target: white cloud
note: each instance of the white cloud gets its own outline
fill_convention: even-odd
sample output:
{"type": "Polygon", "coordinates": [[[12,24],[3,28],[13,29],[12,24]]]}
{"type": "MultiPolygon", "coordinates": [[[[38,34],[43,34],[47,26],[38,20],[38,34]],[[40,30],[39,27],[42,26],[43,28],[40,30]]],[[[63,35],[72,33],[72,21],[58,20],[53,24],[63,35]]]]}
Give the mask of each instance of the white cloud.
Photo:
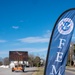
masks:
{"type": "Polygon", "coordinates": [[[13,29],[18,29],[20,27],[18,26],[12,26],[13,29]]]}
{"type": "Polygon", "coordinates": [[[28,51],[28,53],[36,53],[40,52],[38,53],[46,51],[47,53],[47,48],[20,48],[16,49],[12,49],[8,51],[9,50],[5,51],[0,50],[0,55],[7,54],[9,54],[9,51],[28,51]]]}
{"type": "Polygon", "coordinates": [[[35,53],[40,52],[48,51],[47,50],[47,48],[17,48],[19,49],[14,49],[9,51],[27,51],[31,53],[37,52],[35,53]]]}
{"type": "Polygon", "coordinates": [[[28,38],[24,38],[18,39],[18,41],[28,43],[44,43],[49,42],[49,38],[41,37],[26,37],[28,38]]]}
{"type": "Polygon", "coordinates": [[[6,51],[1,51],[0,49],[0,55],[7,54],[9,53],[6,51]]]}
{"type": "Polygon", "coordinates": [[[52,31],[48,30],[47,29],[46,34],[42,35],[45,37],[50,37],[51,36],[51,32],[52,31]]]}
{"type": "Polygon", "coordinates": [[[8,41],[5,40],[0,40],[0,43],[4,43],[8,41]]]}
{"type": "Polygon", "coordinates": [[[19,42],[30,43],[45,43],[49,42],[50,34],[51,36],[51,32],[52,31],[48,30],[45,32],[47,33],[42,36],[38,36],[34,37],[35,36],[31,37],[32,36],[29,37],[18,39],[19,42]]]}
{"type": "Polygon", "coordinates": [[[28,54],[38,55],[39,56],[45,59],[46,58],[47,50],[49,49],[45,48],[20,48],[16,49],[11,49],[4,51],[0,50],[0,53],[1,57],[8,57],[9,55],[9,51],[28,51],[28,54]],[[40,54],[41,55],[39,55],[39,54],[40,54]]]}

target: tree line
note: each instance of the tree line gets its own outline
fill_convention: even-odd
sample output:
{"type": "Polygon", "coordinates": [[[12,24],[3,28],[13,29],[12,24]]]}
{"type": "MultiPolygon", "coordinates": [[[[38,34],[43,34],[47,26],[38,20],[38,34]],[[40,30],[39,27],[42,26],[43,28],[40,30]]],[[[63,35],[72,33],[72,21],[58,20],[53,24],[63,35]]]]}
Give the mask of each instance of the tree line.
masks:
{"type": "MultiPolygon", "coordinates": [[[[32,66],[38,67],[46,65],[45,64],[45,60],[40,58],[39,56],[35,56],[31,54],[28,56],[28,60],[29,66],[34,67],[32,66]]],[[[3,65],[9,65],[10,64],[9,57],[4,57],[6,58],[0,58],[0,66],[3,65]]]]}
{"type": "Polygon", "coordinates": [[[3,65],[8,65],[9,63],[9,58],[8,57],[2,58],[0,56],[0,66],[3,65]]]}

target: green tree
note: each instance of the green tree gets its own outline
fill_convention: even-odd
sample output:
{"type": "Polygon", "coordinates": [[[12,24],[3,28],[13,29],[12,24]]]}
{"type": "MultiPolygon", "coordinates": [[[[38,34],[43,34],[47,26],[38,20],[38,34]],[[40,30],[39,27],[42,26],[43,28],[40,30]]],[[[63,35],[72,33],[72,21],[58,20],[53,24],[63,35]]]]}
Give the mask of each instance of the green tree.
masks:
{"type": "Polygon", "coordinates": [[[34,66],[40,67],[40,63],[41,65],[40,61],[40,57],[38,56],[36,56],[34,60],[34,66]]]}

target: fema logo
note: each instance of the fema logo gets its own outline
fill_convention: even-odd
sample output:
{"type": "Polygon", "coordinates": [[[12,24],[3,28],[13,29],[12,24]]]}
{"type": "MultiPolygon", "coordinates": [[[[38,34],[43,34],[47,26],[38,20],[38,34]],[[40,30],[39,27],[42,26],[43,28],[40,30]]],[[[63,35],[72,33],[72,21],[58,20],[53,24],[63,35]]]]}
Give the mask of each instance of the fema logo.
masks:
{"type": "Polygon", "coordinates": [[[74,25],[73,21],[69,18],[65,18],[61,20],[58,24],[58,30],[60,34],[66,35],[70,33],[71,33],[71,32],[73,29],[74,25]]]}

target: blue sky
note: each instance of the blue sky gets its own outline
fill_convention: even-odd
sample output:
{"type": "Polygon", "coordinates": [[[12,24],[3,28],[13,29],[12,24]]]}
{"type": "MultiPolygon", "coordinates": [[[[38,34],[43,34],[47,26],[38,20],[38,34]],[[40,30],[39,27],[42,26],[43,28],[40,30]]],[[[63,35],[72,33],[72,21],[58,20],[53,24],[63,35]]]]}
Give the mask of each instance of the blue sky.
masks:
{"type": "MultiPolygon", "coordinates": [[[[74,8],[75,6],[75,0],[55,0],[57,1],[53,0],[0,0],[0,57],[5,57],[9,55],[9,51],[14,51],[12,50],[17,51],[19,50],[24,51],[22,50],[27,51],[28,51],[30,55],[31,54],[38,55],[43,58],[46,58],[46,55],[48,47],[49,40],[51,33],[52,30],[57,19],[60,15],[61,13],[70,8],[74,8]]],[[[72,41],[75,41],[75,30],[72,38],[72,41]]]]}

